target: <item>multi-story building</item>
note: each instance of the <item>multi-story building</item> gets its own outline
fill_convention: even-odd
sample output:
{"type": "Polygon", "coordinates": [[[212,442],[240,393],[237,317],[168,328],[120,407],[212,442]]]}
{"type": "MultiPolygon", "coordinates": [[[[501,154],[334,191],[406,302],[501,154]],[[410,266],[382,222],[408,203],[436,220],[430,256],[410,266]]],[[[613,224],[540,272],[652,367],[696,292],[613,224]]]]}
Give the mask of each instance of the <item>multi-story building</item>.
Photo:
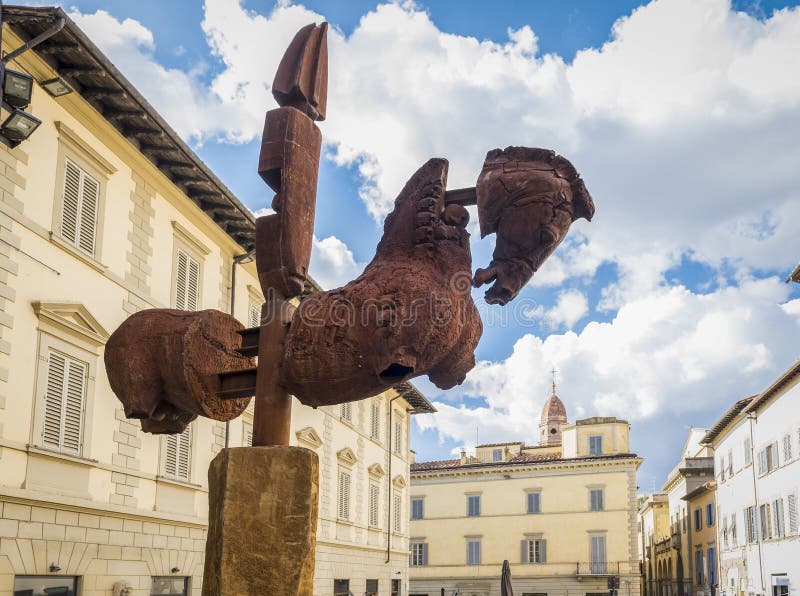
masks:
{"type": "Polygon", "coordinates": [[[553,394],[542,411],[539,446],[527,446],[520,442],[479,445],[474,456],[463,454],[459,459],[416,463],[411,468],[410,595],[458,594],[462,596],[490,596],[499,595],[502,561],[511,561],[514,593],[524,596],[548,594],[608,594],[610,578],[619,578],[621,595],[639,595],[640,581],[638,558],[636,472],[642,460],[629,450],[629,423],[615,418],[594,418],[568,423],[563,402],[553,394]]]}
{"type": "Polygon", "coordinates": [[[690,550],[693,563],[693,572],[691,580],[694,587],[694,593],[698,596],[713,596],[716,592],[718,587],[717,576],[717,547],[716,506],[715,502],[716,490],[716,482],[712,481],[697,487],[682,498],[686,503],[692,529],[690,550]]]}
{"type": "Polygon", "coordinates": [[[703,438],[717,453],[717,489],[719,564],[719,590],[724,596],[786,596],[800,589],[800,522],[798,516],[798,490],[800,484],[800,360],[760,394],[736,401],[703,438]]]}
{"type": "MultiPolygon", "coordinates": [[[[33,76],[31,111],[42,123],[32,136],[16,148],[0,147],[0,528],[0,596],[109,595],[129,586],[129,595],[200,594],[207,519],[207,467],[223,446],[247,445],[251,438],[252,410],[228,424],[198,418],[181,435],[157,436],[142,433],[137,422],[126,420],[103,370],[103,346],[110,333],[130,314],[144,308],[217,309],[237,315],[248,327],[257,324],[262,297],[250,254],[254,239],[254,218],[61,9],[4,7],[2,39],[4,55],[64,19],[64,27],[48,40],[16,57],[7,67],[33,76]],[[54,98],[41,83],[60,77],[75,91],[54,98]]],[[[315,450],[320,458],[320,500],[315,594],[400,594],[406,580],[408,563],[409,420],[412,413],[433,410],[425,398],[409,384],[357,403],[312,409],[293,402],[291,443],[315,450]]]]}
{"type": "Polygon", "coordinates": [[[640,507],[638,515],[639,519],[640,556],[642,563],[642,596],[660,596],[656,579],[657,568],[655,564],[656,558],[655,546],[670,538],[671,527],[669,516],[669,506],[668,495],[661,493],[654,493],[646,498],[640,507]]]}
{"type": "MultiPolygon", "coordinates": [[[[698,592],[695,587],[695,545],[699,544],[691,517],[693,505],[687,499],[687,495],[692,495],[691,499],[700,498],[700,493],[692,494],[713,480],[713,450],[701,442],[707,431],[703,429],[691,428],[683,448],[679,463],[670,473],[661,493],[651,495],[645,503],[639,513],[639,522],[643,529],[643,545],[642,566],[646,589],[653,596],[691,596],[698,592]],[[665,507],[667,517],[668,529],[664,530],[662,524],[654,522],[646,523],[645,514],[662,518],[665,507]]],[[[707,531],[706,521],[699,526],[703,532],[707,531]]],[[[714,519],[701,512],[702,519],[714,519]]],[[[701,547],[705,554],[708,545],[701,547]]]]}

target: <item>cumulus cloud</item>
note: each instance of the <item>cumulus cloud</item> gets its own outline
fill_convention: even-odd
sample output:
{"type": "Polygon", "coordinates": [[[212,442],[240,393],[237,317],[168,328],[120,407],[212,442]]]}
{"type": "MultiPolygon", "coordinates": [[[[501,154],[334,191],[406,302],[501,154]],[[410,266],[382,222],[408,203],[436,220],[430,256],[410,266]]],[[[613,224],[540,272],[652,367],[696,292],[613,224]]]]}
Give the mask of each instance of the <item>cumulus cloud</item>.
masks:
{"type": "Polygon", "coordinates": [[[529,318],[541,320],[548,328],[557,329],[564,325],[567,329],[571,329],[576,323],[587,315],[589,311],[588,301],[584,293],[578,290],[573,289],[562,292],[559,294],[555,305],[550,308],[546,308],[540,305],[528,311],[526,314],[529,318]]]}
{"type": "Polygon", "coordinates": [[[539,413],[550,392],[551,368],[559,370],[558,392],[567,405],[570,420],[593,415],[615,415],[634,422],[645,421],[657,414],[663,416],[695,412],[710,408],[722,412],[733,400],[764,388],[796,357],[796,337],[800,314],[796,299],[782,306],[790,290],[777,278],[742,280],[739,287],[729,287],[705,294],[696,294],[679,285],[626,303],[609,323],[590,322],[578,333],[551,334],[544,339],[528,333],[517,341],[510,356],[503,361],[480,361],[463,385],[435,402],[439,414],[416,420],[422,429],[435,428],[442,436],[463,443],[473,443],[475,424],[480,424],[482,440],[535,440],[539,413]]]}
{"type": "Polygon", "coordinates": [[[320,240],[314,236],[309,274],[323,289],[332,289],[342,286],[356,277],[363,271],[365,264],[357,263],[351,251],[344,242],[333,235],[320,240]]]}

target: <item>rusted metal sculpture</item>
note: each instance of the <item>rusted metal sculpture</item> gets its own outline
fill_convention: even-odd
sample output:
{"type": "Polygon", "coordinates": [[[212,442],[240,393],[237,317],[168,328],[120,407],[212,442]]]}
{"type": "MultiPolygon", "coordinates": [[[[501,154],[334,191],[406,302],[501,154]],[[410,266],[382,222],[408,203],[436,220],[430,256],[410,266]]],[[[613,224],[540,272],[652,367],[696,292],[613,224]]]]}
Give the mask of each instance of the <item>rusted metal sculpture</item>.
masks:
{"type": "Polygon", "coordinates": [[[266,114],[258,172],[275,193],[272,214],[256,221],[256,265],[265,300],[260,328],[245,330],[229,315],[155,310],[138,313],[115,332],[106,351],[106,364],[114,391],[124,403],[126,415],[140,419],[147,432],[180,432],[197,414],[224,421],[236,416],[255,394],[254,445],[288,445],[291,394],[309,406],[330,405],[371,397],[407,379],[425,374],[441,389],[461,383],[472,366],[482,327],[470,288],[493,282],[485,297],[488,303],[503,305],[513,299],[565,236],[573,220],[593,217],[595,205],[571,162],[547,149],[516,147],[489,151],[475,188],[446,191],[448,162],[432,158],[413,175],[397,198],[374,257],[362,274],[344,287],[307,296],[298,302],[305,284],[311,252],[321,134],[315,123],[326,116],[327,69],[326,24],[301,28],[282,59],[273,84],[273,94],[280,106],[266,114]],[[472,274],[466,206],[477,204],[481,235],[498,234],[491,265],[472,274]],[[258,355],[258,367],[248,357],[258,355]]]}

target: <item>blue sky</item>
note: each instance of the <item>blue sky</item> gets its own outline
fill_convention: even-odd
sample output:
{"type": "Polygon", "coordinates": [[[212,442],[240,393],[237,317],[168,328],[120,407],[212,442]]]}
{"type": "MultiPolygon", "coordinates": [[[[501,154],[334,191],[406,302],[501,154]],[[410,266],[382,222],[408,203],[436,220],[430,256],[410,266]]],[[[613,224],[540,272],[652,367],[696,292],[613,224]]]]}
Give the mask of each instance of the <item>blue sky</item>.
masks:
{"type": "MultiPolygon", "coordinates": [[[[549,394],[550,368],[558,368],[558,390],[571,418],[613,414],[632,422],[632,449],[645,458],[639,481],[642,490],[660,486],[675,462],[689,428],[711,425],[734,400],[761,391],[799,356],[796,340],[800,316],[800,286],[782,282],[799,260],[800,201],[797,195],[800,124],[800,83],[785,74],[800,70],[800,13],[795,2],[745,0],[561,1],[377,3],[359,0],[291,2],[245,0],[81,1],[64,3],[76,20],[231,189],[254,211],[267,207],[272,197],[255,172],[263,113],[274,106],[268,87],[283,48],[300,25],[325,18],[332,24],[329,117],[321,126],[326,143],[320,175],[312,275],[329,287],[351,280],[372,257],[387,210],[406,178],[430,156],[451,159],[450,187],[473,185],[486,150],[513,144],[553,148],[574,161],[598,206],[595,221],[575,224],[568,239],[507,310],[486,306],[480,290],[473,294],[486,324],[477,353],[479,363],[462,387],[443,393],[421,378],[415,383],[440,409],[436,416],[417,417],[411,440],[420,460],[447,458],[462,445],[503,440],[536,440],[539,410],[549,394]]],[[[491,256],[492,242],[473,233],[473,266],[485,266],[491,256]]]]}

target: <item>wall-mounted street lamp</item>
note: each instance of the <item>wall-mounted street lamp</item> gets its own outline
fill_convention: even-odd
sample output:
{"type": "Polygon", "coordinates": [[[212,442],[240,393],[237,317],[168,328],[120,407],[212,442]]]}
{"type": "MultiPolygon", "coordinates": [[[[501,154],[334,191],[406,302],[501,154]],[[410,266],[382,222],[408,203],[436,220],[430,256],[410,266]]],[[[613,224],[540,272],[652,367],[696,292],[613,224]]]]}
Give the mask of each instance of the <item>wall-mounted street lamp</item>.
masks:
{"type": "Polygon", "coordinates": [[[42,82],[41,85],[52,97],[59,97],[70,93],[74,90],[60,77],[56,77],[42,82]]]}
{"type": "Polygon", "coordinates": [[[0,125],[0,135],[9,141],[12,146],[15,146],[28,138],[36,129],[41,124],[41,120],[30,114],[17,108],[12,111],[10,116],[0,125]]]}
{"type": "Polygon", "coordinates": [[[0,69],[0,74],[2,74],[2,95],[3,101],[15,108],[24,109],[30,104],[33,86],[33,77],[29,74],[8,69],[7,70],[4,63],[0,69]]]}

